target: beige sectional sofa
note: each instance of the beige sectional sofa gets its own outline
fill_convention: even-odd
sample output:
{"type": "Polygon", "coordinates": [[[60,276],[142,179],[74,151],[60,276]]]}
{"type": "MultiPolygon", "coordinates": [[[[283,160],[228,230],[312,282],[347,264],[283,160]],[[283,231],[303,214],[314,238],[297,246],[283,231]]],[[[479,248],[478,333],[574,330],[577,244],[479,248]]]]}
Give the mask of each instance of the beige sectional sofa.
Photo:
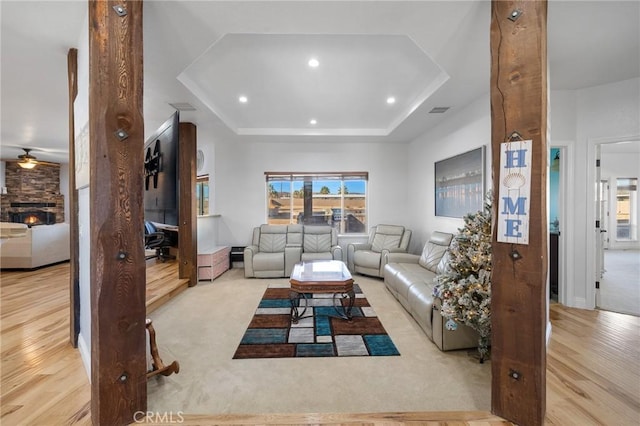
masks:
{"type": "Polygon", "coordinates": [[[68,223],[59,223],[55,224],[34,226],[28,229],[24,237],[12,238],[3,241],[0,246],[0,267],[3,269],[11,268],[22,269],[29,269],[69,260],[70,258],[70,228],[68,223]]]}
{"type": "Polygon", "coordinates": [[[335,228],[328,226],[302,225],[268,225],[264,224],[253,229],[251,244],[244,249],[244,259],[245,277],[270,278],[289,277],[295,264],[301,261],[320,260],[342,260],[342,249],[337,244],[337,234],[335,228]]]}
{"type": "Polygon", "coordinates": [[[390,292],[412,316],[428,337],[443,351],[477,347],[478,342],[478,335],[476,331],[463,324],[450,322],[440,315],[441,300],[433,296],[434,282],[436,275],[442,273],[446,270],[448,258],[447,250],[454,236],[450,233],[434,232],[424,247],[421,255],[402,253],[387,253],[387,262],[384,269],[384,283],[390,292]]]}

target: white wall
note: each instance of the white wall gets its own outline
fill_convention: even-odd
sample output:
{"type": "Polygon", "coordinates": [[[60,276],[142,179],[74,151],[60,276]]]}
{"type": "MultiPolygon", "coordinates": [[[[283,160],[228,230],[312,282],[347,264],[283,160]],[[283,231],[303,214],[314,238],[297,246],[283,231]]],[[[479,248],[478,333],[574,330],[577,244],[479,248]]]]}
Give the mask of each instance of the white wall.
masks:
{"type": "Polygon", "coordinates": [[[452,114],[438,126],[411,142],[408,149],[409,169],[407,185],[408,196],[407,215],[405,221],[414,231],[411,247],[413,252],[419,252],[433,231],[439,231],[455,233],[463,226],[463,219],[435,216],[435,199],[434,195],[435,175],[434,166],[435,162],[457,155],[484,145],[486,147],[485,178],[487,191],[491,188],[491,125],[489,96],[485,95],[463,108],[453,108],[446,114],[452,114]]]}
{"type": "Polygon", "coordinates": [[[86,371],[90,382],[91,380],[91,306],[90,283],[90,194],[89,186],[78,190],[78,201],[79,207],[78,216],[79,230],[78,228],[79,244],[79,276],[80,290],[79,294],[80,308],[80,333],[78,337],[78,348],[86,371]]]}
{"type": "MultiPolygon", "coordinates": [[[[78,347],[90,381],[91,379],[91,306],[90,289],[91,285],[90,266],[90,191],[88,185],[78,190],[78,200],[79,270],[80,312],[80,330],[78,347]]],[[[88,97],[89,79],[89,63],[88,14],[87,14],[78,40],[78,75],[77,79],[78,93],[74,106],[75,114],[75,134],[77,137],[89,118],[89,101],[88,97]]]]}
{"type": "Polygon", "coordinates": [[[575,233],[572,240],[575,257],[575,281],[576,285],[575,298],[571,306],[590,308],[595,308],[595,267],[596,245],[595,222],[595,148],[596,144],[626,140],[640,140],[640,79],[636,78],[611,84],[584,89],[577,91],[576,102],[577,119],[574,191],[576,195],[575,204],[576,212],[584,212],[575,216],[575,233]],[[585,283],[581,289],[579,283],[585,283]]]}
{"type": "MultiPolygon", "coordinates": [[[[571,307],[595,308],[595,299],[593,290],[595,254],[594,220],[595,144],[619,140],[629,140],[629,136],[640,135],[640,78],[617,83],[574,91],[554,91],[550,93],[550,145],[564,147],[567,157],[565,164],[567,169],[566,216],[563,233],[566,242],[567,256],[565,265],[567,290],[564,303],[571,307]]],[[[412,249],[417,251],[434,229],[455,233],[462,224],[462,220],[434,216],[434,162],[485,145],[489,148],[491,143],[490,105],[488,96],[483,96],[471,104],[456,111],[443,123],[410,143],[408,152],[409,169],[407,187],[409,195],[407,208],[408,214],[406,221],[414,230],[412,249]]],[[[487,182],[490,187],[491,150],[487,149],[487,182]]]]}
{"type": "Polygon", "coordinates": [[[0,189],[5,187],[6,185],[5,181],[6,173],[6,162],[4,161],[0,161],[0,189]]]}
{"type": "MultiPolygon", "coordinates": [[[[369,173],[368,190],[368,226],[381,223],[405,224],[407,215],[407,144],[389,145],[374,143],[334,143],[312,142],[238,143],[232,140],[219,140],[215,142],[214,210],[222,216],[217,219],[217,243],[227,245],[249,245],[252,233],[252,228],[266,222],[266,199],[265,172],[330,172],[365,171],[369,173]]],[[[199,129],[199,140],[204,136],[199,129]]]]}

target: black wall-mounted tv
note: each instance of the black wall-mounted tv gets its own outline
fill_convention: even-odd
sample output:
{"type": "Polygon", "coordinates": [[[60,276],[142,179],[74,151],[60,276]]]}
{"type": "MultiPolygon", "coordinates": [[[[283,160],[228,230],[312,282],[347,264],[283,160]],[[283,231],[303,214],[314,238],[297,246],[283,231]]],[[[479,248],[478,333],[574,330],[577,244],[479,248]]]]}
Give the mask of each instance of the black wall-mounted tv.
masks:
{"type": "Polygon", "coordinates": [[[144,144],[144,165],[145,169],[144,190],[144,200],[145,220],[170,225],[178,225],[179,188],[178,182],[179,114],[177,111],[165,122],[159,128],[144,144]]]}

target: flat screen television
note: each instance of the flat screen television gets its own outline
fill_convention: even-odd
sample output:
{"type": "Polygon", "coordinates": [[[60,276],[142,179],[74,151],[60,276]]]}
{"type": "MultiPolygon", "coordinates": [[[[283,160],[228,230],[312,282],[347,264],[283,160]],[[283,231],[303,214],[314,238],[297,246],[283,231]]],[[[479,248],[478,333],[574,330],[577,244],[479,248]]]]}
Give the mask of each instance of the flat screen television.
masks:
{"type": "Polygon", "coordinates": [[[145,169],[144,190],[144,200],[145,220],[170,225],[178,225],[179,188],[178,183],[178,155],[179,133],[179,114],[177,110],[168,120],[164,122],[154,134],[146,140],[144,147],[144,165],[145,169]]]}

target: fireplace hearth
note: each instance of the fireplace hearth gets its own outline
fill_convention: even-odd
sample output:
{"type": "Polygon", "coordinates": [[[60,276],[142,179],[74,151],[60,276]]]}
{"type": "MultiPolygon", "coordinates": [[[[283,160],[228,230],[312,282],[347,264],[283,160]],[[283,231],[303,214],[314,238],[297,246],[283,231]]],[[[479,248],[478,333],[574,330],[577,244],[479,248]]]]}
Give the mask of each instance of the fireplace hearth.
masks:
{"type": "Polygon", "coordinates": [[[56,223],[55,217],[55,213],[51,212],[38,210],[38,211],[10,212],[9,217],[10,221],[16,223],[22,223],[28,225],[29,227],[39,225],[48,225],[56,223]]]}

